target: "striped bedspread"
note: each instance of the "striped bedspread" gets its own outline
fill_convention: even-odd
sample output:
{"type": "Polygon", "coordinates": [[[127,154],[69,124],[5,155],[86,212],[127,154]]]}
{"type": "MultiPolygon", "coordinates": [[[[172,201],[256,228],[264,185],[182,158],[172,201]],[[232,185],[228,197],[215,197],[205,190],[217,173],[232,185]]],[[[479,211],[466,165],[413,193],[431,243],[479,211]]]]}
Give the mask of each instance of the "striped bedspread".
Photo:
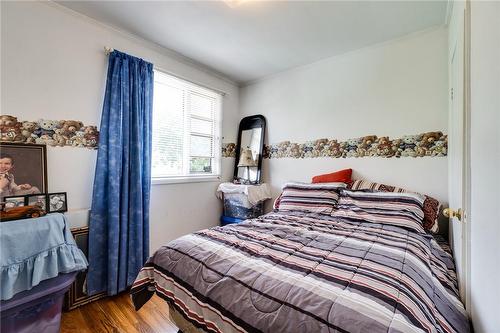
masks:
{"type": "Polygon", "coordinates": [[[176,239],[158,250],[149,260],[139,274],[130,292],[137,310],[156,292],[195,326],[210,332],[404,332],[470,332],[467,316],[458,296],[453,260],[450,254],[444,251],[430,235],[407,230],[400,227],[363,222],[312,213],[282,212],[270,214],[236,225],[208,229],[176,239]]]}

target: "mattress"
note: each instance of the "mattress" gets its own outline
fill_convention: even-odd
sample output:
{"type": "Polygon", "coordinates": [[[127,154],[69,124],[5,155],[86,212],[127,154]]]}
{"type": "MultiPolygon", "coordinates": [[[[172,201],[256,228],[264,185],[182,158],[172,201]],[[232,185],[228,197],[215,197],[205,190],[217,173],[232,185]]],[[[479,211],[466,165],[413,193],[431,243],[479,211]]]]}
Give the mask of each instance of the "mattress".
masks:
{"type": "Polygon", "coordinates": [[[202,331],[215,332],[470,332],[469,324],[466,312],[459,298],[454,263],[451,254],[443,249],[429,233],[420,233],[399,227],[344,219],[327,215],[291,211],[268,214],[239,224],[203,230],[177,239],[160,248],[148,261],[139,274],[131,290],[133,302],[138,310],[155,292],[166,301],[178,317],[182,316],[184,322],[202,331]]]}

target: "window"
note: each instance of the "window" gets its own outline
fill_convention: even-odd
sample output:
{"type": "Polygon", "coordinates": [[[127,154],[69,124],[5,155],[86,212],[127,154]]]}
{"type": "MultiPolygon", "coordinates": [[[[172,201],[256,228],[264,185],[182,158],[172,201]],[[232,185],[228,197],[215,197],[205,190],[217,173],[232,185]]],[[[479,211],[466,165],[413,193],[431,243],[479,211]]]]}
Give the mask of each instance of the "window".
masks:
{"type": "Polygon", "coordinates": [[[152,164],[152,175],[153,181],[158,180],[167,182],[172,181],[197,180],[218,177],[220,173],[221,155],[220,130],[221,124],[220,120],[222,95],[216,92],[170,75],[155,70],[153,106],[152,164]]]}

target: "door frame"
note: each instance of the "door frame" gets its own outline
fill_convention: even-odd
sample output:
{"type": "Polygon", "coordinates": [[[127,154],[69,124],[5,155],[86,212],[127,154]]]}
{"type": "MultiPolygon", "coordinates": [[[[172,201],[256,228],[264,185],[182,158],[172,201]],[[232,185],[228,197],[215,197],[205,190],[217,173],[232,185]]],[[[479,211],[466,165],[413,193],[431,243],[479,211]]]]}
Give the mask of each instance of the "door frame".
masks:
{"type": "MultiPolygon", "coordinates": [[[[463,212],[462,222],[451,219],[451,228],[456,227],[462,229],[461,252],[461,262],[462,271],[458,277],[459,281],[460,294],[465,305],[467,313],[471,315],[472,304],[470,300],[471,252],[470,240],[471,238],[471,219],[470,214],[471,200],[470,195],[471,191],[470,176],[470,127],[470,38],[471,34],[470,29],[470,0],[462,1],[448,1],[448,13],[447,22],[450,33],[463,34],[463,49],[459,50],[455,46],[449,45],[449,50],[456,52],[463,52],[463,63],[460,65],[463,72],[462,81],[457,83],[462,86],[463,120],[463,125],[461,129],[463,141],[459,143],[463,145],[462,158],[462,196],[461,200],[462,207],[449,207],[453,209],[462,208],[463,212]],[[454,27],[450,27],[450,23],[454,23],[451,19],[454,14],[458,17],[462,18],[463,26],[454,27]]],[[[449,58],[448,64],[450,83],[450,97],[452,93],[451,72],[453,69],[450,61],[456,54],[449,58]]],[[[452,122],[448,125],[452,129],[452,122]]],[[[453,111],[450,103],[450,112],[453,111]]]]}
{"type": "Polygon", "coordinates": [[[471,204],[471,126],[471,95],[470,72],[471,37],[470,0],[466,0],[464,14],[464,130],[464,141],[463,192],[464,214],[465,226],[463,230],[465,234],[463,238],[463,253],[464,281],[463,285],[465,289],[465,304],[467,313],[471,316],[472,314],[471,290],[470,286],[471,272],[471,218],[470,214],[471,204]]]}

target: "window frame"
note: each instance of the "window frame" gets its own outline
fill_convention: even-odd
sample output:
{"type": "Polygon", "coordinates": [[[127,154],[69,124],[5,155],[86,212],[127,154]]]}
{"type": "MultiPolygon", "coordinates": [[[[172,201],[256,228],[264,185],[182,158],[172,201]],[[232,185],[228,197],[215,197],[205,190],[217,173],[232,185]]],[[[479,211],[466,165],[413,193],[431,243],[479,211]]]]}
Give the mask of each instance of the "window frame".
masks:
{"type": "MultiPolygon", "coordinates": [[[[215,103],[213,117],[214,128],[213,129],[213,137],[212,141],[213,145],[213,171],[209,174],[199,173],[201,174],[189,174],[154,177],[151,165],[151,185],[166,184],[193,183],[206,182],[211,182],[220,181],[222,169],[222,111],[224,94],[216,90],[185,79],[164,71],[154,68],[155,75],[161,75],[175,82],[186,91],[183,95],[187,95],[186,90],[193,94],[193,93],[215,98],[215,103]]],[[[190,156],[189,152],[191,148],[190,142],[190,138],[193,133],[190,127],[190,118],[208,120],[208,118],[199,117],[192,114],[189,106],[184,111],[184,126],[183,133],[184,137],[183,144],[183,166],[187,161],[188,165],[183,167],[184,171],[189,170],[190,164],[190,156]]],[[[184,96],[184,103],[190,104],[190,98],[184,96]]],[[[153,111],[153,120],[154,118],[154,109],[153,111]]],[[[204,137],[212,137],[208,135],[204,137]]],[[[153,99],[155,95],[153,92],[153,99]]]]}

